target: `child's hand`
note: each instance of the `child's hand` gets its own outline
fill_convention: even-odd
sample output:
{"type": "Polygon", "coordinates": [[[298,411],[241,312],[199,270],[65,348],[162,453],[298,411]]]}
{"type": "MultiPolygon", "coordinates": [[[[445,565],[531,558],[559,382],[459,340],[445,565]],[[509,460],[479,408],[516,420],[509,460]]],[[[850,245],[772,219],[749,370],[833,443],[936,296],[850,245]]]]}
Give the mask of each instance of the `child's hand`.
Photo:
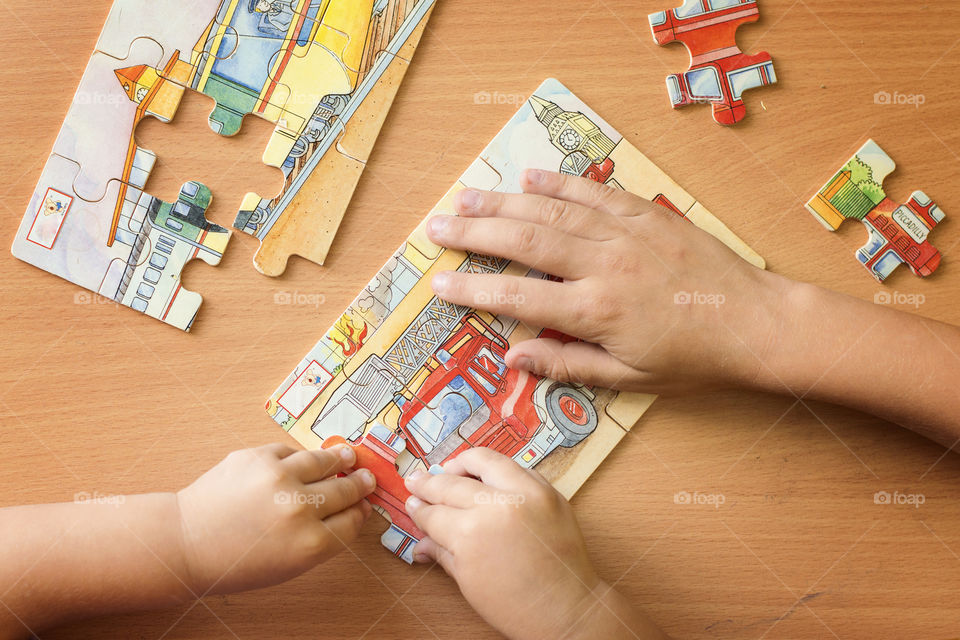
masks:
{"type": "Polygon", "coordinates": [[[355,538],[371,512],[371,506],[363,499],[375,489],[375,478],[368,470],[359,470],[344,478],[333,477],[338,473],[349,470],[355,462],[355,455],[348,446],[319,451],[297,451],[285,445],[276,444],[234,453],[178,494],[182,525],[185,562],[195,593],[229,593],[277,584],[297,576],[338,553],[355,538]]]}
{"type": "Polygon", "coordinates": [[[663,638],[659,631],[599,579],[587,555],[585,544],[569,503],[536,472],[525,470],[510,459],[489,449],[471,449],[444,465],[444,475],[416,474],[406,482],[413,495],[406,504],[407,511],[428,536],[415,547],[414,556],[418,562],[437,561],[457,582],[467,601],[493,626],[510,638],[663,638]]]}
{"type": "Polygon", "coordinates": [[[757,375],[788,281],[751,266],[714,238],[673,213],[629,193],[584,179],[528,170],[523,179],[524,194],[466,191],[459,193],[456,204],[460,217],[436,216],[427,228],[432,241],[450,248],[505,257],[566,280],[562,283],[501,275],[441,273],[432,280],[437,295],[449,301],[516,318],[531,325],[553,328],[588,342],[564,344],[554,340],[534,340],[514,345],[507,357],[507,365],[557,379],[623,389],[659,393],[699,387],[750,384],[757,375]]]}

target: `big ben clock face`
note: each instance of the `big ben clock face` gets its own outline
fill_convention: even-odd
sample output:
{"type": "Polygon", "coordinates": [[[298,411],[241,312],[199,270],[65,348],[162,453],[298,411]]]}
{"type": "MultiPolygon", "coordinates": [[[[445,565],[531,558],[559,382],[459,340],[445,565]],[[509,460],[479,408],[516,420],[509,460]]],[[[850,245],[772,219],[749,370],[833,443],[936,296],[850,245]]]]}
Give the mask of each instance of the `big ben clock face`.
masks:
{"type": "Polygon", "coordinates": [[[572,151],[578,148],[582,141],[582,136],[577,132],[570,128],[566,128],[561,134],[559,138],[559,142],[564,149],[572,151]]]}

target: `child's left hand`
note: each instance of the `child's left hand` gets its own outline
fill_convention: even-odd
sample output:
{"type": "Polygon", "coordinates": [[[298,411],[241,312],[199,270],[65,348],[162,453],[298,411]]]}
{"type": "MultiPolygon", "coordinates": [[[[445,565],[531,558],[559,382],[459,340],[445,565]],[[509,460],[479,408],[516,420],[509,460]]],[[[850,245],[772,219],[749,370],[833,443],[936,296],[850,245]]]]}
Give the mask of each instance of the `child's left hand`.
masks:
{"type": "Polygon", "coordinates": [[[376,480],[368,470],[359,470],[339,479],[336,474],[349,471],[356,459],[352,449],[344,446],[321,451],[297,451],[285,445],[276,444],[236,452],[178,494],[183,533],[186,565],[195,593],[228,593],[273,585],[291,579],[335,555],[356,537],[372,510],[364,498],[375,489],[376,480]]]}
{"type": "Polygon", "coordinates": [[[437,561],[458,584],[467,600],[487,622],[509,637],[518,640],[530,638],[666,638],[660,631],[599,578],[587,555],[585,543],[569,503],[536,472],[521,468],[515,461],[489,449],[470,449],[444,465],[444,475],[415,474],[406,483],[413,495],[405,506],[419,527],[429,534],[413,550],[416,562],[437,561]]]}

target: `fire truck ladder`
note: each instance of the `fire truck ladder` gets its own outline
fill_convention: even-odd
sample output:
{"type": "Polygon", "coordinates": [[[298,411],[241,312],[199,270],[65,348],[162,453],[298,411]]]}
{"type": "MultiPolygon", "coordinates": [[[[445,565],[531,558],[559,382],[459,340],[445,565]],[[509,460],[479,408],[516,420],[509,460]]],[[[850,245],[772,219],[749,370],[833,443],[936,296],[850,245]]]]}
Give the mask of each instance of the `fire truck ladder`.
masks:
{"type": "MultiPolygon", "coordinates": [[[[381,412],[426,363],[469,312],[470,308],[449,303],[434,296],[394,344],[380,357],[374,355],[367,358],[349,378],[355,384],[343,384],[334,394],[313,425],[313,431],[323,438],[336,433],[348,437],[356,437],[361,434],[364,425],[355,423],[370,420],[381,412]]],[[[502,273],[509,264],[508,260],[470,253],[457,270],[463,273],[486,274],[502,273]]]]}

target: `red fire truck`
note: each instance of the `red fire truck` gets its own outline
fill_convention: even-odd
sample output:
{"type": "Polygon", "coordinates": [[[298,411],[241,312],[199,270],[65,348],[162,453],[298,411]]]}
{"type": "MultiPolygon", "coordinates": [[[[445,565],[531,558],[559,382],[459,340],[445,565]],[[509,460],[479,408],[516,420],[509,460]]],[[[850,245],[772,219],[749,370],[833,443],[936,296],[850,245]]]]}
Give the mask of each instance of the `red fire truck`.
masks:
{"type": "Polygon", "coordinates": [[[471,447],[488,447],[513,458],[524,467],[532,467],[557,447],[574,447],[593,432],[599,422],[591,390],[582,387],[556,382],[525,372],[507,368],[503,360],[509,347],[506,340],[477,315],[472,313],[465,316],[458,328],[426,364],[427,377],[416,388],[397,396],[394,401],[401,409],[399,424],[410,452],[429,466],[441,463],[471,447]]]}

